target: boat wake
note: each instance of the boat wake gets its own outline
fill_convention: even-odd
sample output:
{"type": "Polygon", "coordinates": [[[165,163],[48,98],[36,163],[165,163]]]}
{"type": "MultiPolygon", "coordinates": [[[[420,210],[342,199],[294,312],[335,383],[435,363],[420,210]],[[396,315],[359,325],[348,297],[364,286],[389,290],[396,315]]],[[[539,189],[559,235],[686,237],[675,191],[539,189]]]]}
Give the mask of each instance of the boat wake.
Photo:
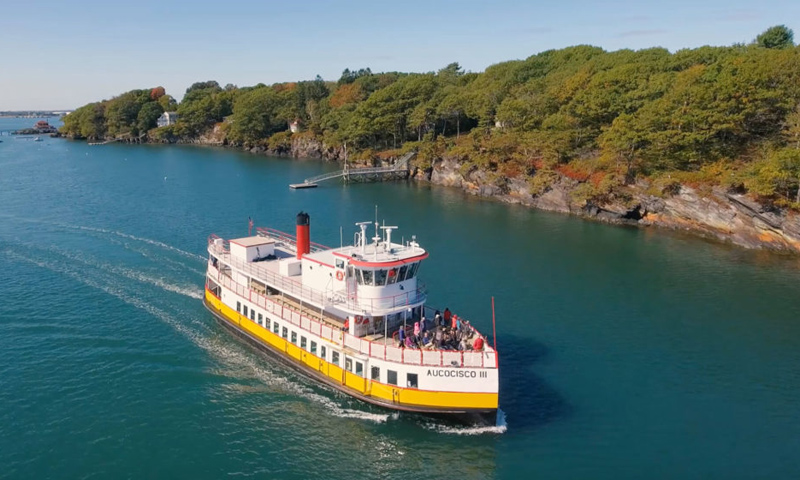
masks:
{"type": "Polygon", "coordinates": [[[448,425],[437,423],[423,423],[424,428],[435,431],[439,433],[457,435],[481,435],[492,434],[496,435],[505,433],[507,429],[505,414],[502,410],[498,410],[497,417],[497,422],[495,426],[487,425],[470,425],[464,426],[452,425],[448,425]]]}

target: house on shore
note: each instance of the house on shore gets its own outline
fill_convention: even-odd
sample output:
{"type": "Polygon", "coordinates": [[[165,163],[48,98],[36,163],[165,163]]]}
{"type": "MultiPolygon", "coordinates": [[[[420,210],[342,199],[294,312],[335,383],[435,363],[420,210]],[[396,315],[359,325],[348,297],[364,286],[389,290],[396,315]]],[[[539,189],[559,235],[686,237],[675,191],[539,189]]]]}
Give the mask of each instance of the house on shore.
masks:
{"type": "Polygon", "coordinates": [[[177,112],[164,112],[157,120],[157,127],[163,127],[175,124],[178,119],[178,115],[177,112]]]}

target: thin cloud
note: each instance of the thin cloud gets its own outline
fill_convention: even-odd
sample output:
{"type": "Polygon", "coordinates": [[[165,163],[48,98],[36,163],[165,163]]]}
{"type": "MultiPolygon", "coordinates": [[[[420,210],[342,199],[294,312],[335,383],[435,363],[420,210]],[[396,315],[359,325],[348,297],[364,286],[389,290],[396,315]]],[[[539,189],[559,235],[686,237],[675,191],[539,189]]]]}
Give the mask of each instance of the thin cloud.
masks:
{"type": "Polygon", "coordinates": [[[657,35],[667,33],[667,31],[662,29],[646,29],[644,30],[634,30],[623,32],[617,35],[618,38],[624,38],[637,37],[657,35]]]}
{"type": "Polygon", "coordinates": [[[756,11],[748,10],[741,10],[737,11],[734,11],[720,16],[720,20],[727,22],[747,22],[761,19],[762,15],[756,11]]]}
{"type": "Polygon", "coordinates": [[[517,31],[518,33],[531,34],[541,34],[552,33],[553,29],[549,27],[532,27],[534,28],[530,28],[522,29],[517,31]]]}
{"type": "Polygon", "coordinates": [[[648,22],[652,20],[652,17],[645,15],[633,15],[635,16],[630,16],[623,18],[623,21],[628,22],[648,22]]]}

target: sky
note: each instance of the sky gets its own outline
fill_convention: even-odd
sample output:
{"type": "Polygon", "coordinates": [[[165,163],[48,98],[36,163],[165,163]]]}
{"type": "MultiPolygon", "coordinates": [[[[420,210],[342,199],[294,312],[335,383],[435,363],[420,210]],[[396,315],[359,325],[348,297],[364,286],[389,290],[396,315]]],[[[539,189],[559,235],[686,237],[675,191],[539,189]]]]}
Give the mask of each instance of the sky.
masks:
{"type": "Polygon", "coordinates": [[[435,71],[455,61],[468,71],[478,72],[495,63],[529,57],[543,51],[585,43],[610,50],[664,47],[671,51],[708,45],[719,46],[750,42],[768,27],[782,24],[797,31],[796,40],[800,40],[800,0],[736,0],[604,1],[590,0],[524,1],[500,0],[489,1],[457,0],[346,1],[196,0],[189,2],[140,0],[133,2],[69,0],[3,2],[0,17],[0,110],[69,110],[134,89],[161,86],[178,100],[193,82],[210,80],[242,86],[313,79],[317,74],[326,80],[337,80],[344,69],[370,68],[374,72],[389,71],[422,72],[435,71]]]}

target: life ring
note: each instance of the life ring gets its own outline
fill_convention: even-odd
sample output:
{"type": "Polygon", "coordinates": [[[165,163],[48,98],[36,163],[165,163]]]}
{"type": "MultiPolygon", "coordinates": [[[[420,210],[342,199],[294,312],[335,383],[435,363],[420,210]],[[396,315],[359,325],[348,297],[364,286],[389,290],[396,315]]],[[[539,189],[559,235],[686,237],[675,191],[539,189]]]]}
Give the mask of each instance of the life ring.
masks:
{"type": "Polygon", "coordinates": [[[359,325],[368,325],[369,321],[369,317],[357,315],[356,317],[355,315],[355,323],[359,325]]]}
{"type": "Polygon", "coordinates": [[[336,278],[338,281],[342,281],[344,278],[344,273],[341,271],[337,271],[336,274],[336,278]]]}

